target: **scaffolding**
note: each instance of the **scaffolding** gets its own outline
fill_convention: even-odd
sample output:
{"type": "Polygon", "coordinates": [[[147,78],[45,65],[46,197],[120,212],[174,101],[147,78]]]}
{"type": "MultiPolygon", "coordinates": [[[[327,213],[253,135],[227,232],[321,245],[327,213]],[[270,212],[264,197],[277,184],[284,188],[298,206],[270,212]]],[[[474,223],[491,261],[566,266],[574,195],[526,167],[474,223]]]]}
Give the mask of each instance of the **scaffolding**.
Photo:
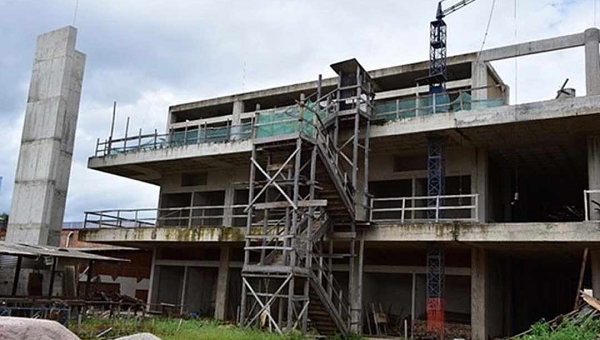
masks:
{"type": "Polygon", "coordinates": [[[258,113],[254,128],[249,187],[249,198],[242,278],[243,282],[239,320],[243,326],[260,326],[282,333],[298,329],[305,334],[310,324],[323,335],[346,334],[352,330],[358,330],[362,319],[358,285],[362,279],[362,240],[357,241],[357,227],[367,226],[368,166],[369,125],[373,110],[373,96],[371,79],[357,61],[353,59],[331,66],[339,75],[338,87],[333,91],[322,95],[320,76],[317,92],[307,97],[301,95],[296,105],[287,108],[258,113]],[[349,287],[346,291],[337,283],[332,270],[334,259],[349,259],[350,273],[349,287]],[[334,230],[346,234],[344,241],[336,240],[335,246],[330,236],[334,230]],[[336,253],[345,247],[349,251],[336,253]],[[364,177],[358,178],[362,168],[364,177]]]}

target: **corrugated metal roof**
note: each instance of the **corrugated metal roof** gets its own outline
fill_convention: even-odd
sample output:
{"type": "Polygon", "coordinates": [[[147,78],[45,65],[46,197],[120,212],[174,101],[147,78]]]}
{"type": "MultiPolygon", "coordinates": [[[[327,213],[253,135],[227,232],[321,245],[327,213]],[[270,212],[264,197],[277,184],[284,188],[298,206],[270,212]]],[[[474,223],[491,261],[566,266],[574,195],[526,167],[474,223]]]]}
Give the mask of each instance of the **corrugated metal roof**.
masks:
{"type": "Polygon", "coordinates": [[[76,250],[73,248],[61,248],[48,246],[44,246],[21,244],[12,243],[0,241],[0,254],[28,257],[48,256],[52,257],[99,261],[118,262],[129,262],[129,260],[97,255],[76,250]]]}

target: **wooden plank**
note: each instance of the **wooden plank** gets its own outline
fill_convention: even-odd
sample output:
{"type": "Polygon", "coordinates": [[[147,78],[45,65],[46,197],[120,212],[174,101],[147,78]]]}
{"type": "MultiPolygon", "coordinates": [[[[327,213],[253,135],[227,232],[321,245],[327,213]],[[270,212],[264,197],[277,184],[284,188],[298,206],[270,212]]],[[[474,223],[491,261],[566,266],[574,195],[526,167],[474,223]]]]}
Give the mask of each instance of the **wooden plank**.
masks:
{"type": "MultiPolygon", "coordinates": [[[[274,209],[291,207],[290,203],[286,201],[282,201],[278,202],[258,203],[254,204],[254,209],[262,210],[269,209],[274,209]]],[[[323,207],[327,206],[327,200],[307,200],[303,201],[298,201],[298,207],[323,207]]]]}

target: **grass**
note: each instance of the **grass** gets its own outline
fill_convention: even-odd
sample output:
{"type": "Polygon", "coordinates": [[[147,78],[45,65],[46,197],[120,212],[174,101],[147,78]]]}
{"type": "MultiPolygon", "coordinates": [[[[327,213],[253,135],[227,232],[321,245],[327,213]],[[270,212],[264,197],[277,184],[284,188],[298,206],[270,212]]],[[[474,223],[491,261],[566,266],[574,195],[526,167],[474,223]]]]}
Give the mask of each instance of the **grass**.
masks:
{"type": "Polygon", "coordinates": [[[185,320],[173,319],[159,318],[147,319],[142,322],[136,322],[133,318],[108,320],[93,318],[88,318],[83,322],[79,330],[76,323],[69,325],[69,328],[84,340],[98,339],[95,337],[102,331],[112,327],[113,329],[105,335],[104,339],[113,339],[117,337],[129,335],[142,332],[149,332],[165,340],[193,340],[197,339],[208,340],[215,340],[219,339],[228,340],[303,340],[307,338],[299,334],[290,334],[282,336],[277,334],[254,329],[242,329],[233,325],[220,323],[212,320],[195,319],[185,320]]]}
{"type": "Polygon", "coordinates": [[[533,325],[529,334],[520,337],[518,340],[597,340],[600,333],[600,320],[589,318],[577,325],[568,320],[563,321],[556,329],[552,329],[547,323],[541,321],[533,325]]]}

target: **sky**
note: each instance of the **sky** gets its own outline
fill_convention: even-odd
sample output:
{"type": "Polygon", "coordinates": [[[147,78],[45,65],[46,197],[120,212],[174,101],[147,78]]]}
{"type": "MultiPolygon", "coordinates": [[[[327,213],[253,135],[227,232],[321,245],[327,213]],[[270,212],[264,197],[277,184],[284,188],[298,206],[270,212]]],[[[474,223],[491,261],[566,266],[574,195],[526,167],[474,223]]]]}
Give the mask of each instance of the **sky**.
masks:
{"type": "MultiPolygon", "coordinates": [[[[368,70],[427,60],[428,56],[429,22],[434,19],[437,1],[433,0],[284,0],[229,0],[0,0],[0,137],[0,174],[3,178],[0,194],[0,213],[9,212],[36,38],[39,34],[73,24],[78,29],[77,48],[87,55],[66,212],[64,221],[81,221],[88,210],[156,207],[159,187],[87,169],[87,158],[93,154],[97,138],[106,139],[109,133],[113,101],[117,101],[116,137],[124,135],[125,121],[130,116],[132,131],[165,131],[169,105],[317,79],[318,75],[333,76],[329,64],[354,57],[368,70]]],[[[492,19],[485,44],[487,48],[581,32],[595,25],[597,18],[596,0],[478,0],[445,18],[448,25],[448,56],[480,50],[490,15],[492,19]]],[[[566,78],[579,95],[585,95],[584,62],[583,48],[569,50],[493,63],[504,82],[511,87],[511,103],[522,103],[553,98],[566,78]]],[[[446,0],[442,5],[449,6],[458,0],[446,0]]]]}

